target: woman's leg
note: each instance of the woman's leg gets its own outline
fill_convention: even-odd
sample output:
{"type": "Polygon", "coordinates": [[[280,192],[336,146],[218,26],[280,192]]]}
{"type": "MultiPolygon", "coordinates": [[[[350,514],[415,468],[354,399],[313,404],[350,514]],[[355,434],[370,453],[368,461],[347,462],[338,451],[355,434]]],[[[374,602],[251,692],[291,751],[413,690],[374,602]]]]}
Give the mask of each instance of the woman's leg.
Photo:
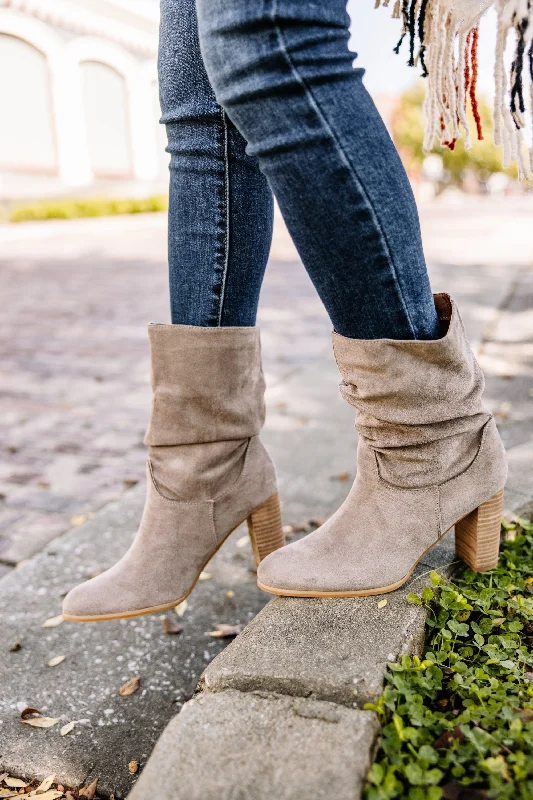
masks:
{"type": "Polygon", "coordinates": [[[202,326],[254,326],[259,294],[270,247],[272,230],[272,196],[266,179],[259,169],[257,160],[245,153],[245,141],[216,100],[205,71],[199,47],[195,4],[194,0],[162,0],[161,9],[159,71],[162,120],[166,125],[170,155],[169,269],[172,323],[202,326]]]}
{"type": "Polygon", "coordinates": [[[149,325],[153,398],[150,424],[144,442],[150,447],[147,468],[147,500],[138,532],[130,549],[114,567],[75,588],[64,598],[64,618],[75,621],[109,620],[162,611],[177,605],[190,593],[208,561],[231,532],[247,518],[256,562],[284,543],[275,470],[259,436],[264,420],[264,381],[261,363],[259,331],[255,324],[255,313],[271,240],[272,204],[270,189],[255,160],[245,154],[244,140],[217,104],[203,67],[198,42],[194,0],[163,0],[160,47],[161,100],[171,156],[169,249],[172,325],[149,325]]]}
{"type": "Polygon", "coordinates": [[[294,240],[335,326],[334,350],[342,378],[341,393],[355,407],[359,436],[357,477],[342,507],[321,528],[267,557],[258,567],[258,584],[271,593],[304,596],[353,596],[391,591],[404,583],[426,551],[455,523],[458,553],[476,570],[490,569],[497,564],[501,511],[506,471],[505,456],[495,423],[482,404],[483,376],[465,335],[457,307],[447,295],[432,297],[422,251],[416,208],[402,164],[363,84],[361,71],[353,71],[348,46],[347,0],[197,0],[202,52],[217,97],[248,142],[248,152],[257,158],[273,189],[294,240]]]}
{"type": "Polygon", "coordinates": [[[304,1],[300,0],[197,0],[201,45],[207,71],[218,100],[248,142],[248,153],[257,159],[274,192],[293,239],[338,333],[356,338],[426,339],[440,335],[423,254],[417,212],[410,186],[394,146],[377,111],[362,82],[363,71],[352,69],[353,54],[348,50],[349,24],[345,0],[304,1]]]}

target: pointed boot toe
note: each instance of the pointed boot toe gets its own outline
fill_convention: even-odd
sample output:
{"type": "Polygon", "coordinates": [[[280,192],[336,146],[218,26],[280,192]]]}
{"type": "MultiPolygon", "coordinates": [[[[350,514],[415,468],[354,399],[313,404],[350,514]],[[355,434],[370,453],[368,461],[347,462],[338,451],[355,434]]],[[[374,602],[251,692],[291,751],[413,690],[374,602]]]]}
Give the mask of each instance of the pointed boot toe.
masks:
{"type": "Polygon", "coordinates": [[[304,591],[310,587],[316,588],[320,580],[320,573],[307,556],[306,548],[301,546],[303,539],[275,551],[266,557],[259,565],[257,569],[258,587],[265,591],[274,594],[281,594],[293,591],[304,591]]]}
{"type": "MultiPolygon", "coordinates": [[[[97,577],[79,585],[70,590],[63,600],[62,609],[63,616],[65,620],[69,620],[78,619],[87,615],[98,615],[103,605],[97,599],[100,593],[96,585],[90,585],[93,581],[97,581],[97,577]]],[[[107,609],[104,603],[104,611],[107,609]]]]}

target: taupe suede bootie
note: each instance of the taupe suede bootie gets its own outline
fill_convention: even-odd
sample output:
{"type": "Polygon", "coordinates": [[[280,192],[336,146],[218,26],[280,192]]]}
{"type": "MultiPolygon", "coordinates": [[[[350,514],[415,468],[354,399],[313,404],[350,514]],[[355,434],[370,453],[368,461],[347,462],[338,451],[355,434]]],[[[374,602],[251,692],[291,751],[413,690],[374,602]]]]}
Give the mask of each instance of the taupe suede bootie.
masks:
{"type": "Polygon", "coordinates": [[[456,305],[447,295],[435,295],[435,302],[443,330],[443,338],[433,341],[353,340],[333,333],[334,351],[343,380],[340,387],[344,398],[356,408],[359,437],[357,477],[345,502],[321,528],[271,555],[258,568],[259,587],[274,594],[301,596],[361,596],[393,591],[407,580],[421,557],[455,524],[457,554],[475,570],[484,571],[497,566],[503,493],[507,470],[504,450],[493,417],[480,402],[485,380],[468,342],[456,305]]]}
{"type": "Polygon", "coordinates": [[[264,421],[264,380],[261,364],[259,328],[206,328],[172,325],[150,325],[149,329],[152,363],[153,402],[151,419],[145,442],[150,448],[147,470],[147,500],[139,530],[129,550],[117,564],[102,574],[74,588],[63,601],[64,619],[81,622],[116,619],[163,611],[179,604],[192,590],[202,570],[230,533],[247,519],[256,563],[284,543],[282,530],[275,469],[258,435],[264,421]]]}

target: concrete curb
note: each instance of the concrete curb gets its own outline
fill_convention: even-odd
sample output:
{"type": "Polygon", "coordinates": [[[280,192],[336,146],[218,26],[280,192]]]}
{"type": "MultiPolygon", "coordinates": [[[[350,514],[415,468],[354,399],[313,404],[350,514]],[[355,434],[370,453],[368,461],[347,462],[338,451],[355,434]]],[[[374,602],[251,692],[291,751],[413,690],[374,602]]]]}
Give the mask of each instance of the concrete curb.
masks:
{"type": "Polygon", "coordinates": [[[182,712],[169,724],[154,750],[154,754],[131,794],[129,800],[146,800],[153,797],[159,800],[286,800],[352,800],[360,796],[365,775],[371,765],[379,727],[373,714],[311,699],[280,697],[270,693],[244,693],[227,691],[217,695],[203,694],[187,703],[182,712]],[[164,776],[160,769],[165,764],[164,776]]]}

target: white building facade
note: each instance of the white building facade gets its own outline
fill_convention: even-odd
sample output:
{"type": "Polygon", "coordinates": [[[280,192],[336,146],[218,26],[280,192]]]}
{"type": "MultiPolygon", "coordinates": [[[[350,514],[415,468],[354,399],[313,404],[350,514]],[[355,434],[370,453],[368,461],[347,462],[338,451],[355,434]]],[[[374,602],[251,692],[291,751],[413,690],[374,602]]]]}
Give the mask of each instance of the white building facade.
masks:
{"type": "Polygon", "coordinates": [[[158,4],[152,0],[0,0],[0,198],[35,197],[96,190],[105,185],[133,186],[162,185],[167,181],[168,157],[164,151],[166,140],[160,118],[156,64],[158,24],[158,4]]]}

